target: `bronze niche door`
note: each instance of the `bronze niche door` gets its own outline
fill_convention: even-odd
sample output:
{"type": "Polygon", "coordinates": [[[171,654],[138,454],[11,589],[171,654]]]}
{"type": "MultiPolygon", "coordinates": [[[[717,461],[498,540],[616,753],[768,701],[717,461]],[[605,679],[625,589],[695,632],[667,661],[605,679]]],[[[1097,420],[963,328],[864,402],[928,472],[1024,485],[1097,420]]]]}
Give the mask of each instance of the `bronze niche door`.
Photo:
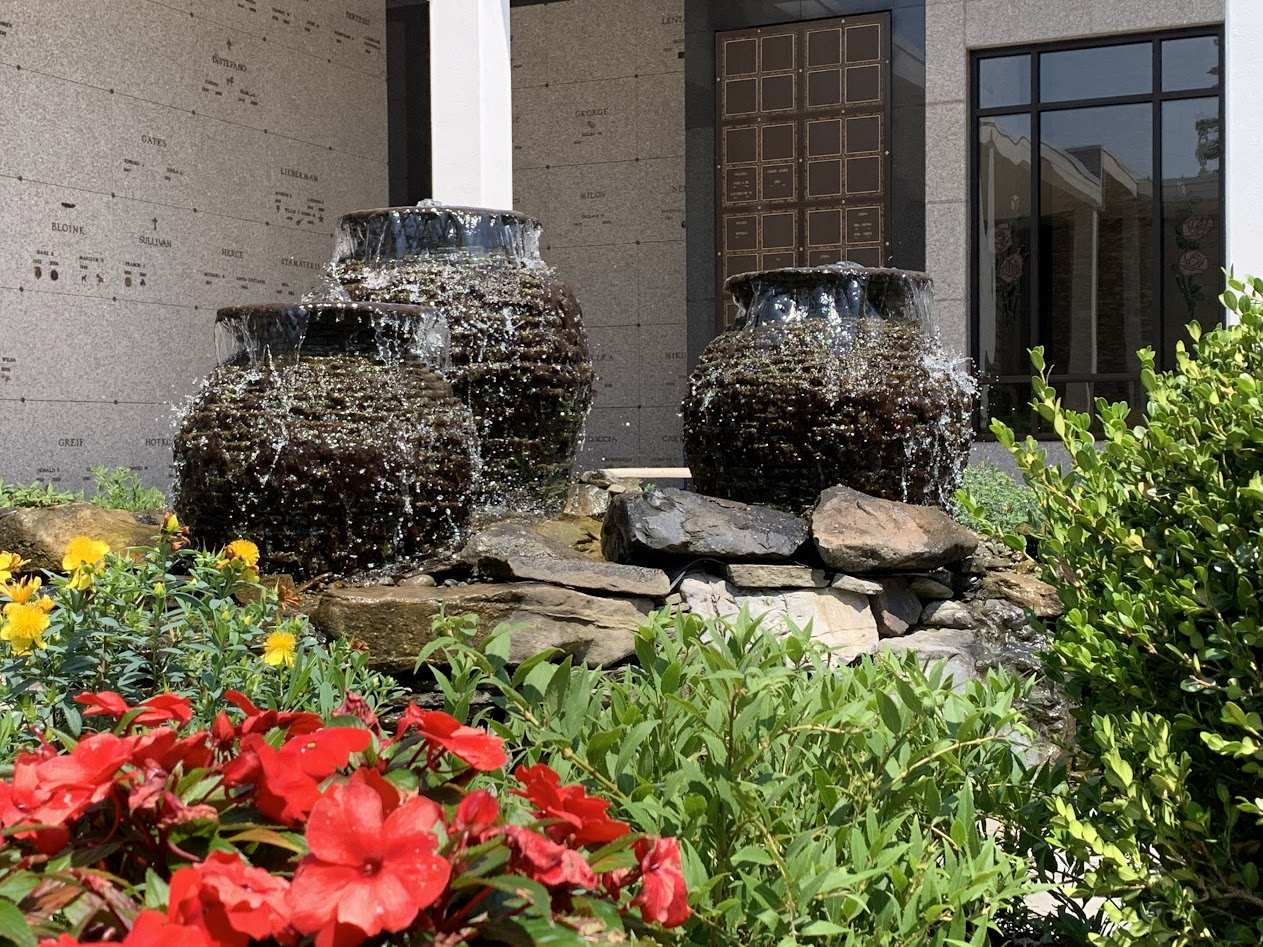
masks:
{"type": "Polygon", "coordinates": [[[812,266],[846,259],[868,266],[885,266],[888,254],[890,43],[889,13],[717,33],[717,171],[718,317],[721,329],[730,325],[735,312],[721,286],[727,277],[743,272],[789,266],[812,266]]]}

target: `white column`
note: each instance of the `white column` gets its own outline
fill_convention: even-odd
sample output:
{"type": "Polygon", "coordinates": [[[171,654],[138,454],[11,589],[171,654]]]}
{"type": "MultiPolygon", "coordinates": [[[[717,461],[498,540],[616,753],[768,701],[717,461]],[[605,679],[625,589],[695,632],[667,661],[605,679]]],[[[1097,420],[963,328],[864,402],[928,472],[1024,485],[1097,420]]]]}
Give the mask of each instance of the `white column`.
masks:
{"type": "Polygon", "coordinates": [[[1263,150],[1263,58],[1258,54],[1263,47],[1263,9],[1257,0],[1226,0],[1225,40],[1226,152],[1223,166],[1226,174],[1226,205],[1227,261],[1238,273],[1263,277],[1263,226],[1259,223],[1263,208],[1263,174],[1259,173],[1258,163],[1263,150]]]}
{"type": "Polygon", "coordinates": [[[444,203],[505,209],[512,209],[512,123],[509,0],[430,0],[432,169],[434,198],[444,203]]]}

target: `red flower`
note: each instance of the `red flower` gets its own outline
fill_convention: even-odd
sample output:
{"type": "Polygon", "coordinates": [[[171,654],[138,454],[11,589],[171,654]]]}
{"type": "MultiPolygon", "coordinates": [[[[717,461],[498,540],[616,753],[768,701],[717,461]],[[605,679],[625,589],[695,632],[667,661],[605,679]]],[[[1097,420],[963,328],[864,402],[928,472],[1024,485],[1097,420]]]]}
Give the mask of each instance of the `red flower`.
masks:
{"type": "Polygon", "coordinates": [[[335,717],[346,716],[351,716],[356,718],[370,730],[376,732],[380,732],[380,725],[376,715],[366,700],[360,695],[353,693],[348,693],[345,697],[343,703],[332,712],[335,717]]]}
{"type": "Polygon", "coordinates": [[[289,711],[263,710],[258,707],[243,694],[237,691],[225,691],[224,698],[245,713],[245,717],[238,729],[241,735],[253,733],[265,734],[273,728],[280,727],[286,730],[289,735],[314,732],[324,727],[323,721],[318,714],[302,711],[289,711]]]}
{"type": "Polygon", "coordinates": [[[169,727],[162,727],[136,735],[131,761],[139,767],[156,767],[169,772],[181,765],[186,771],[209,767],[213,761],[213,754],[208,744],[207,731],[199,731],[181,739],[176,730],[169,727]]]}
{"type": "Polygon", "coordinates": [[[678,843],[674,838],[642,838],[635,843],[634,850],[640,864],[642,889],[630,904],[638,907],[644,920],[669,928],[680,925],[690,916],[687,887],[683,874],[678,843]]]}
{"type": "Polygon", "coordinates": [[[528,799],[535,807],[540,818],[557,820],[545,830],[554,841],[568,840],[578,845],[605,844],[623,836],[630,830],[626,823],[607,817],[608,801],[588,795],[581,785],[560,786],[560,777],[544,763],[529,767],[518,767],[514,775],[524,785],[525,790],[514,790],[515,794],[528,799]]]}
{"type": "Polygon", "coordinates": [[[481,789],[469,793],[458,805],[454,815],[453,825],[459,831],[465,831],[479,839],[491,829],[499,817],[499,806],[496,798],[487,791],[481,789]]]}
{"type": "Polygon", "coordinates": [[[514,853],[513,861],[516,869],[532,879],[548,886],[571,886],[594,890],[598,884],[595,873],[580,852],[555,843],[539,833],[519,826],[510,825],[505,829],[514,853]]]}
{"type": "Polygon", "coordinates": [[[371,734],[367,730],[357,727],[338,727],[323,729],[307,734],[292,737],[282,746],[280,753],[290,765],[294,765],[316,780],[324,779],[347,763],[351,754],[364,751],[372,742],[371,734]]]}
{"type": "Polygon", "coordinates": [[[204,929],[217,944],[226,947],[243,947],[252,940],[261,941],[282,937],[289,926],[286,914],[287,882],[261,869],[248,865],[236,853],[214,852],[203,863],[176,871],[170,882],[168,917],[180,923],[204,929]]]}
{"type": "MultiPolygon", "coordinates": [[[[137,916],[131,930],[121,943],[125,947],[218,947],[200,928],[176,924],[160,911],[146,909],[137,916]]],[[[63,933],[55,940],[47,939],[40,942],[39,947],[111,947],[120,942],[80,942],[63,933]]]]}
{"type": "Polygon", "coordinates": [[[477,770],[491,771],[501,768],[507,761],[502,741],[489,733],[462,724],[450,715],[440,711],[423,710],[411,703],[400,718],[396,732],[396,739],[400,739],[413,729],[417,729],[429,744],[446,750],[477,770]]]}
{"type": "MultiPolygon", "coordinates": [[[[156,695],[136,706],[144,709],[131,721],[134,725],[149,726],[174,720],[181,724],[187,723],[193,716],[192,707],[187,700],[177,695],[168,693],[156,695]]],[[[104,715],[118,719],[133,710],[118,693],[111,691],[103,691],[95,693],[85,692],[74,699],[85,706],[84,716],[104,715]]]]}
{"type": "MultiPolygon", "coordinates": [[[[317,781],[276,750],[256,737],[258,743],[250,749],[248,758],[245,752],[239,760],[253,760],[254,770],[242,780],[254,783],[253,804],[263,815],[289,825],[295,825],[302,822],[320,797],[320,789],[317,781]]],[[[229,782],[230,774],[234,781],[242,775],[238,771],[225,770],[225,782],[229,782]]]]}
{"type": "Polygon", "coordinates": [[[288,900],[292,925],[305,934],[317,934],[317,945],[331,945],[347,935],[346,927],[354,928],[364,938],[409,928],[421,912],[443,894],[450,876],[450,864],[435,853],[438,842],[432,830],[442,815],[437,805],[422,797],[414,797],[388,812],[382,794],[365,779],[331,787],[313,807],[305,832],[311,854],[300,864],[291,885],[288,900]]]}

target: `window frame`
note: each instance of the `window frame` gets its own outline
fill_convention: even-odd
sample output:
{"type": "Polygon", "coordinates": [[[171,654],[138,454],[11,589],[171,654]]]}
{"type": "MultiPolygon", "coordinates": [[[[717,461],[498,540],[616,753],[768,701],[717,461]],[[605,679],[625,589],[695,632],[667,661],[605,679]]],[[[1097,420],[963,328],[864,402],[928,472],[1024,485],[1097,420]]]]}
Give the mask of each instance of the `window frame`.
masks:
{"type": "MultiPolygon", "coordinates": [[[[1226,136],[1224,74],[1225,45],[1223,24],[1167,30],[1117,34],[1080,39],[970,50],[969,63],[968,118],[969,231],[969,351],[982,386],[1027,383],[1030,376],[999,375],[989,378],[981,377],[981,287],[979,277],[981,254],[980,120],[995,116],[1029,115],[1032,147],[1030,207],[1031,231],[1029,309],[1031,347],[1043,344],[1040,291],[1042,199],[1042,117],[1045,113],[1116,105],[1151,104],[1153,164],[1153,237],[1151,267],[1153,320],[1158,336],[1144,342],[1155,349],[1160,369],[1167,369],[1166,289],[1163,271],[1165,248],[1163,220],[1163,103],[1217,97],[1219,105],[1220,161],[1220,246],[1226,248],[1226,136]],[[1074,50],[1130,45],[1148,42],[1151,46],[1152,84],[1149,93],[1042,102],[1040,68],[1042,54],[1074,50]],[[1162,87],[1162,45],[1165,41],[1213,36],[1218,39],[1218,80],[1213,86],[1165,92],[1162,87]],[[985,60],[1027,55],[1029,59],[1031,99],[1025,104],[981,108],[981,65],[985,60]]],[[[1054,382],[1133,381],[1138,377],[1130,373],[1054,374],[1054,382]]],[[[978,435],[992,439],[979,405],[976,428],[978,435]]],[[[1033,431],[1038,439],[1056,439],[1051,432],[1033,431]]]]}

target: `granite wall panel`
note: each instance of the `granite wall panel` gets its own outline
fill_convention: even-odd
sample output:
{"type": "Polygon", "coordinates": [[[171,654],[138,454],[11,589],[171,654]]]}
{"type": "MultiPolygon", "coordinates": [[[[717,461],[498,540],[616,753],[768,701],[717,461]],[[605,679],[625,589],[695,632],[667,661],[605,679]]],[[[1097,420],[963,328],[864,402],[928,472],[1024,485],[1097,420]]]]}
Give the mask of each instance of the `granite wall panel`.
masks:
{"type": "Polygon", "coordinates": [[[685,243],[684,0],[551,0],[511,8],[515,145],[514,182],[517,208],[540,218],[544,225],[544,255],[576,289],[591,334],[598,381],[581,461],[585,467],[682,464],[679,410],[687,373],[687,325],[685,243]]]}
{"type": "Polygon", "coordinates": [[[333,222],[345,210],[384,204],[387,195],[384,21],[383,0],[0,0],[0,127],[7,129],[0,168],[0,478],[46,478],[76,487],[95,464],[129,465],[160,486],[169,478],[173,410],[214,364],[214,309],[255,301],[296,301],[313,285],[331,252],[333,222]]]}

